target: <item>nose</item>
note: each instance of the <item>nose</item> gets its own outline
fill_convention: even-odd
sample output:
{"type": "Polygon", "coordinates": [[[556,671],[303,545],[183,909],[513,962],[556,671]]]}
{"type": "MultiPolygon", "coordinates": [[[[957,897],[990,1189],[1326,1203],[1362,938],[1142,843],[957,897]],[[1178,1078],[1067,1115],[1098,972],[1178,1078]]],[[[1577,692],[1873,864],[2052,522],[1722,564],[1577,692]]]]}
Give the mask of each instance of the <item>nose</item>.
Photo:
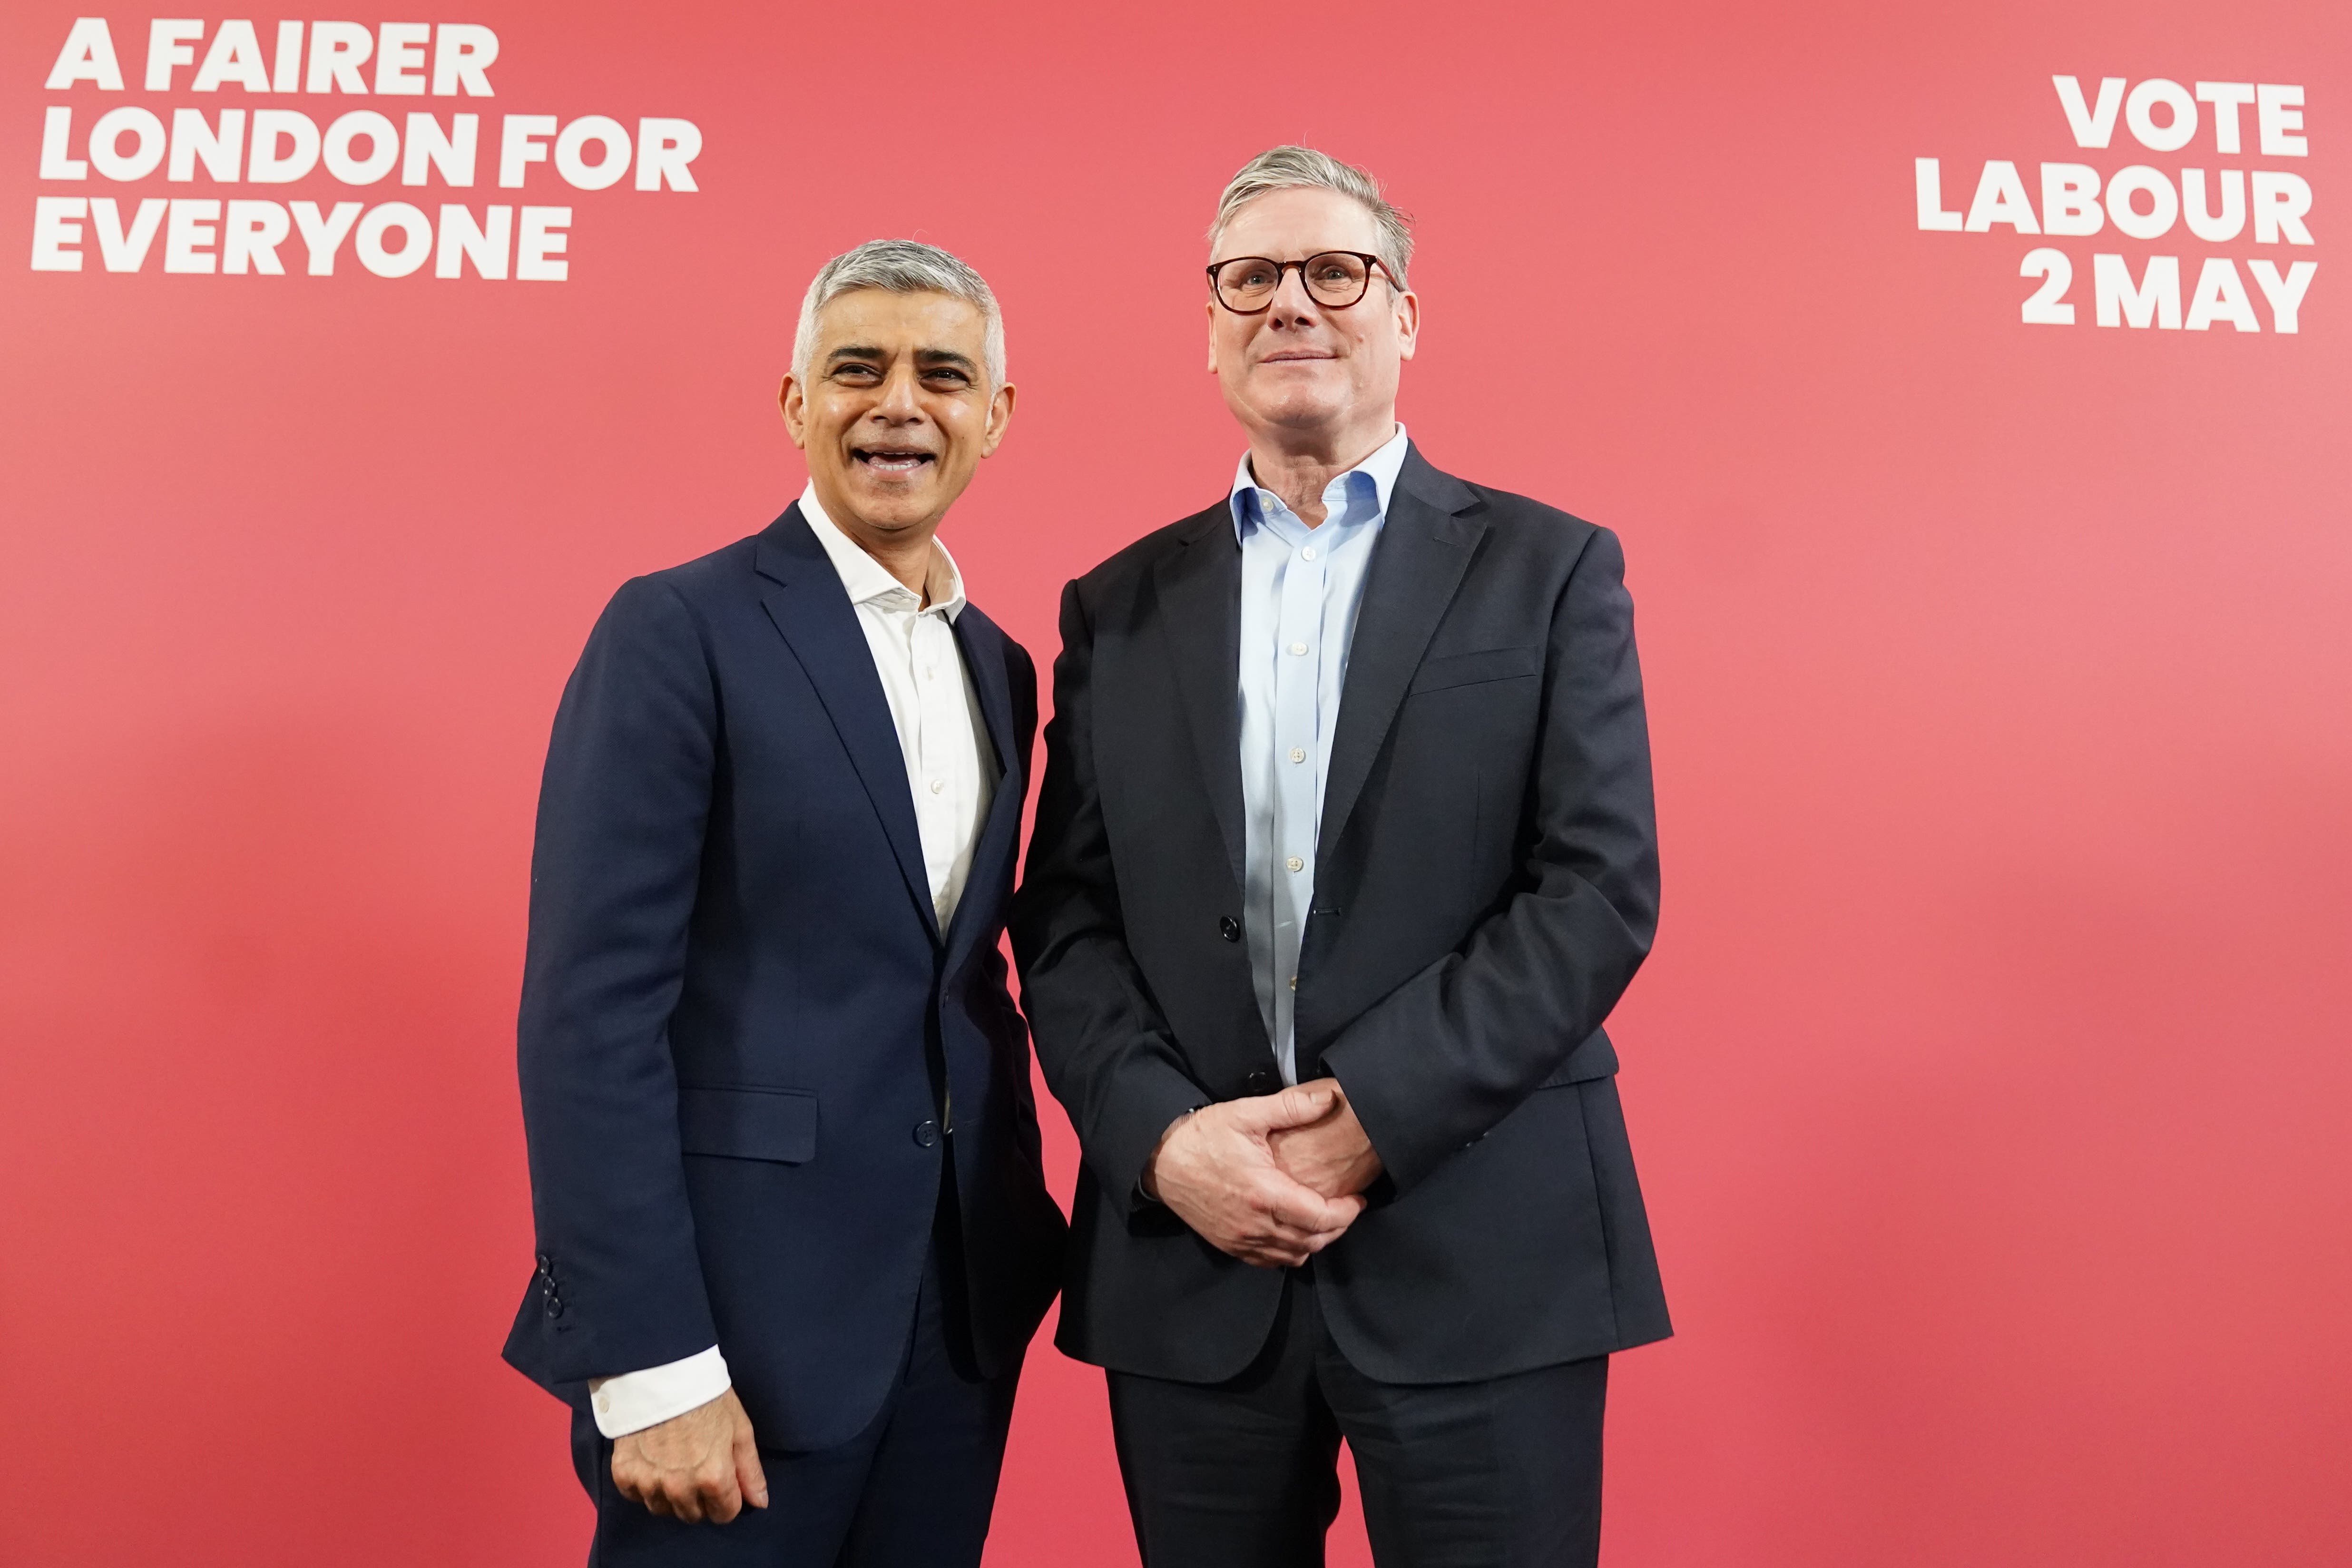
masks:
{"type": "Polygon", "coordinates": [[[1282,271],[1274,299],[1268,310],[1269,321],[1274,325],[1302,324],[1313,319],[1320,307],[1307,289],[1304,267],[1289,267],[1282,271]]]}
{"type": "Polygon", "coordinates": [[[919,390],[916,368],[909,363],[900,363],[890,369],[873,410],[874,416],[893,424],[909,423],[923,417],[918,394],[919,390]]]}

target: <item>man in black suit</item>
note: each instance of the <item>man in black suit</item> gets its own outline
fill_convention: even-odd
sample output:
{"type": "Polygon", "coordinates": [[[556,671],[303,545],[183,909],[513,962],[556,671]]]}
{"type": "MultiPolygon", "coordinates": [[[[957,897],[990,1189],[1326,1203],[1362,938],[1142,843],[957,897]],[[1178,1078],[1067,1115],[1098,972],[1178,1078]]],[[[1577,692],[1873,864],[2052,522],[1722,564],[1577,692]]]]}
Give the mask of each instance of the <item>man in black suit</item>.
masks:
{"type": "Polygon", "coordinates": [[[1591,1563],[1598,1553],[1601,1426],[1608,1353],[1670,1332],[1601,1025],[1647,952],[1656,919],[1657,869],[1645,722],[1620,546],[1605,529],[1432,468],[1395,422],[1396,390],[1418,329],[1405,223],[1362,172],[1304,148],[1277,148],[1246,165],[1225,193],[1212,236],[1210,363],[1250,445],[1229,498],[1122,551],[1066,590],[1045,778],[1013,932],[1040,1061],[1085,1149],[1059,1345],[1103,1367],[1138,1540],[1150,1568],[1291,1568],[1322,1562],[1342,1436],[1353,1452],[1376,1561],[1399,1565],[1591,1563]]]}
{"type": "Polygon", "coordinates": [[[803,498],[761,534],[621,587],[593,632],[557,713],[540,804],[519,1050],[537,1232],[537,1267],[505,1349],[512,1364],[574,1405],[573,1458],[599,1513],[591,1561],[606,1568],[754,1563],[761,1568],[971,1568],[981,1559],[1024,1348],[1054,1293],[1065,1225],[1043,1184],[1024,1026],[1008,996],[999,940],[1013,879],[1036,705],[1032,661],[971,605],[936,529],[1012,416],[997,302],[976,271],[935,247],[877,240],[828,262],[805,298],[781,409],[811,472],[803,498]]]}

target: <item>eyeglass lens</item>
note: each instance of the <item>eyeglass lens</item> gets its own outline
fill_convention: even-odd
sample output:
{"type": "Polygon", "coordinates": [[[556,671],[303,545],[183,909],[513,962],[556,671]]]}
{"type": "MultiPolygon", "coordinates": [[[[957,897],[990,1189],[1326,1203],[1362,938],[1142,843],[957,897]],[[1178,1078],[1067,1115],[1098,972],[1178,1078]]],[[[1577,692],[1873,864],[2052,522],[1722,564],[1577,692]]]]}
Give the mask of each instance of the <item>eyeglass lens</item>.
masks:
{"type": "MultiPolygon", "coordinates": [[[[1361,258],[1342,251],[1310,256],[1299,268],[1308,293],[1320,302],[1337,307],[1353,304],[1368,289],[1369,270],[1361,258]]],[[[1264,258],[1243,258],[1223,264],[1216,276],[1217,289],[1229,307],[1245,310],[1265,307],[1278,290],[1286,267],[1264,258]]]]}

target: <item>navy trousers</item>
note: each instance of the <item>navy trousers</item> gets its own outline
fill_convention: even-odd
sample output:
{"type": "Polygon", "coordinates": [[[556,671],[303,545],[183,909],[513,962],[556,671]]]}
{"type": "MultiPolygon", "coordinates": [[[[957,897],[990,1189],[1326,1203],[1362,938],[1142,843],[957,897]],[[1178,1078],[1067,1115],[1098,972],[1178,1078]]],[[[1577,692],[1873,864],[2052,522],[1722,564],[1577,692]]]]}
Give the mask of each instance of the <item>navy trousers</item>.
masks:
{"type": "Polygon", "coordinates": [[[613,1447],[585,1414],[574,1415],[572,1444],[576,1468],[598,1510],[589,1568],[978,1568],[992,1508],[1019,1372],[1016,1364],[992,1381],[972,1378],[959,1301],[944,1287],[937,1246],[926,1270],[901,1377],[869,1428],[839,1447],[803,1452],[761,1450],[771,1499],[767,1510],[744,1509],[731,1522],[690,1524],[652,1514],[614,1489],[610,1468],[613,1447]]]}

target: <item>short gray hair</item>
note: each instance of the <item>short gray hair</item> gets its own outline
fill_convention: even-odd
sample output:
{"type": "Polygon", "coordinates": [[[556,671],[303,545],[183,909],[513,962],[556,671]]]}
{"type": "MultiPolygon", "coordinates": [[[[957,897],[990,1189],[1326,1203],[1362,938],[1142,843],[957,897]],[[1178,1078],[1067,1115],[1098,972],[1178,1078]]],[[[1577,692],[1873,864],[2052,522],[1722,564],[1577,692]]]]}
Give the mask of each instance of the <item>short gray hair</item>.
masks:
{"type": "Polygon", "coordinates": [[[804,296],[795,334],[792,361],[793,374],[805,384],[816,353],[819,318],[825,307],[842,295],[868,288],[898,293],[938,292],[972,304],[984,318],[984,366],[993,386],[1005,384],[1005,343],[1001,310],[992,289],[975,269],[945,249],[913,240],[876,239],[833,258],[820,268],[804,296]]]}
{"type": "Polygon", "coordinates": [[[1400,289],[1405,287],[1413,245],[1410,216],[1385,199],[1380,182],[1365,171],[1314,149],[1286,143],[1262,153],[1244,164],[1224,189],[1208,236],[1213,256],[1223,232],[1242,206],[1259,196],[1285,189],[1318,188],[1335,191],[1359,202],[1372,216],[1379,237],[1375,250],[1400,289]]]}

